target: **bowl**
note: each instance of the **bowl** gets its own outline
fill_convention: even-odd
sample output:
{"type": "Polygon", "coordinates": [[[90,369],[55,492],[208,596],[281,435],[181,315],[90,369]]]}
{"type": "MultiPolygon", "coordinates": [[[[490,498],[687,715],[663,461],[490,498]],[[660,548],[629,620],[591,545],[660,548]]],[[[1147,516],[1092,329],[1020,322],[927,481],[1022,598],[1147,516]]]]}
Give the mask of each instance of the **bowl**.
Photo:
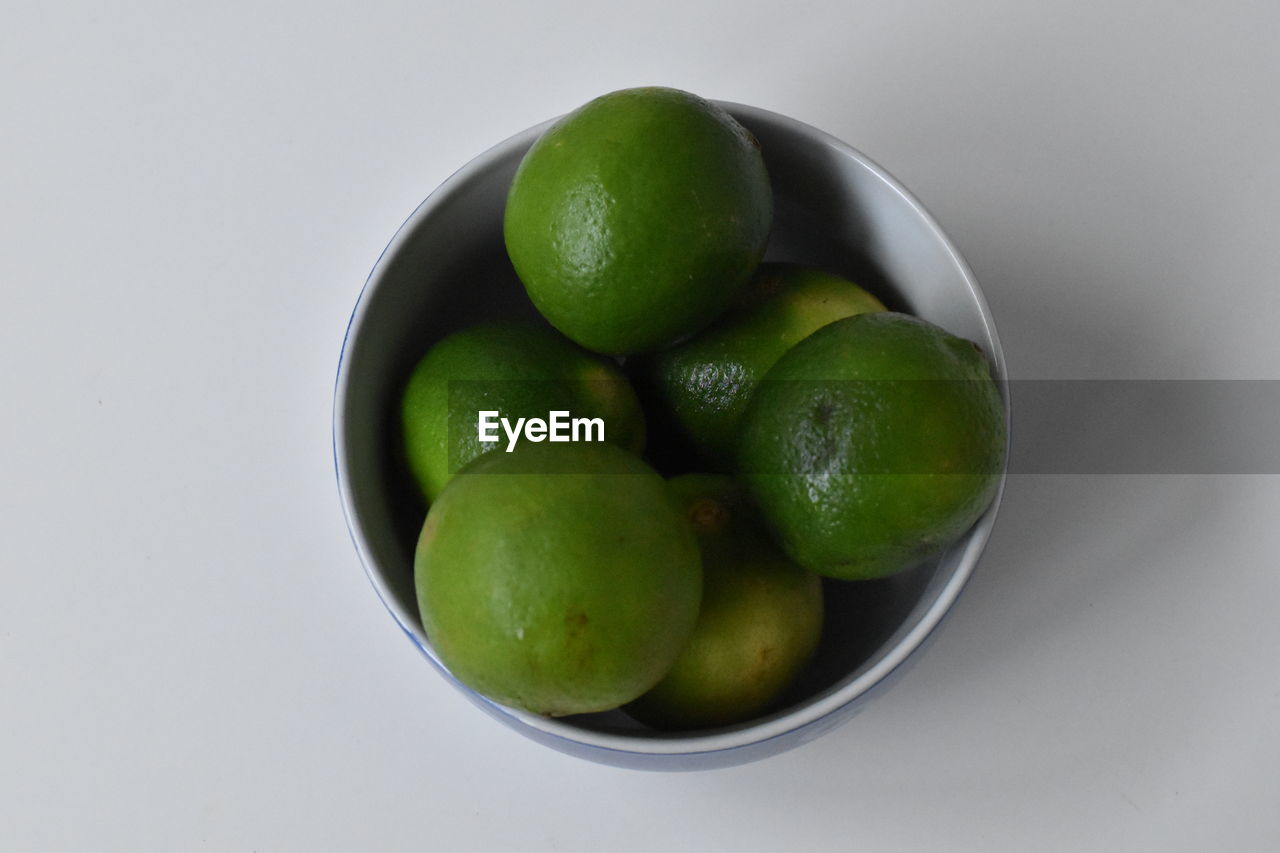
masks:
{"type": "MultiPolygon", "coordinates": [[[[397,624],[433,665],[481,710],[527,737],[565,753],[607,764],[646,769],[690,770],[746,763],[807,742],[845,721],[902,673],[953,606],[985,547],[1001,499],[999,494],[980,520],[936,560],[888,579],[856,583],[827,582],[825,634],[814,662],[779,712],[733,727],[685,733],[657,733],[616,712],[550,719],[496,704],[456,681],[437,657],[420,623],[413,584],[413,551],[423,513],[395,447],[398,398],[411,368],[431,344],[446,334],[483,320],[537,317],[506,256],[501,230],[507,188],[524,153],[550,124],[550,120],[499,143],[454,173],[412,213],[380,256],[356,302],[342,346],[333,408],[333,448],[340,497],[353,543],[370,581],[397,624]]],[[[1009,401],[1004,359],[992,317],[972,273],[940,227],[917,200],[888,173],[850,146],[804,123],[754,107],[720,103],[759,139],[775,192],[775,221],[766,259],[810,263],[845,275],[876,293],[892,309],[908,311],[978,343],[989,357],[1003,397],[1009,401]]]]}

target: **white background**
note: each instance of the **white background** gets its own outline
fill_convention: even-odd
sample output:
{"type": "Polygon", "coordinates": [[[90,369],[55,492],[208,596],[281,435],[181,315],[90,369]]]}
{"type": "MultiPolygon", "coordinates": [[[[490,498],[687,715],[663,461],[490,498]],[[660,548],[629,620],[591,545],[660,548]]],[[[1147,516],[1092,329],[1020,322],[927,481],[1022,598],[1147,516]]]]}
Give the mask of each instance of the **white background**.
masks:
{"type": "Polygon", "coordinates": [[[1013,376],[1024,378],[1276,378],[1280,355],[1280,10],[1270,3],[675,2],[616,7],[606,3],[0,3],[0,568],[0,847],[19,849],[994,849],[1275,849],[1280,846],[1280,565],[1280,478],[1264,476],[1014,477],[986,557],[940,638],[901,682],[846,726],[810,745],[752,766],[695,774],[650,774],[595,766],[539,747],[484,717],[436,676],[394,625],[363,575],[342,520],[332,473],[329,422],[333,378],[346,319],[368,270],[405,215],[460,164],[504,137],[616,87],[660,83],[793,115],[850,142],[893,172],[933,210],[973,266],[995,312],[1013,376]]]}

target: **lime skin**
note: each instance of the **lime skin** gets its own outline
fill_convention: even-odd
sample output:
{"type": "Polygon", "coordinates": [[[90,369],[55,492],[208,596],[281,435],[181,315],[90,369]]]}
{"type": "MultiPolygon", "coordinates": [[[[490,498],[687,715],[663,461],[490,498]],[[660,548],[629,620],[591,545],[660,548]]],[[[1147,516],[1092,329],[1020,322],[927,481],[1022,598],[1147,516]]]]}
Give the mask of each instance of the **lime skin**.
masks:
{"type": "Polygon", "coordinates": [[[552,325],[587,349],[610,354],[625,354],[658,349],[699,330],[724,310],[755,269],[764,251],[772,221],[772,189],[756,139],[723,109],[685,91],[651,87],[622,90],[597,98],[557,122],[538,139],[524,157],[511,184],[504,216],[505,243],[511,260],[534,305],[552,325]]]}
{"type": "Polygon", "coordinates": [[[741,486],[725,476],[693,474],[673,478],[668,485],[677,504],[693,524],[701,550],[704,575],[702,606],[694,634],[662,681],[626,709],[631,716],[659,729],[694,729],[725,726],[749,720],[771,710],[810,659],[820,641],[823,619],[823,598],[820,578],[789,561],[764,535],[756,511],[741,486]]]}
{"type": "Polygon", "coordinates": [[[645,442],[645,422],[638,398],[620,369],[611,361],[582,349],[548,327],[490,322],[449,335],[431,347],[413,370],[402,396],[400,413],[401,431],[409,469],[425,500],[432,502],[459,468],[507,441],[500,429],[498,442],[481,441],[476,424],[480,410],[496,410],[513,421],[519,417],[545,417],[553,410],[571,411],[574,416],[603,418],[605,439],[639,454],[645,442]]]}
{"type": "Polygon", "coordinates": [[[459,681],[498,703],[551,716],[609,710],[637,698],[662,678],[688,640],[697,619],[701,590],[700,558],[691,525],[674,507],[663,480],[637,457],[609,444],[521,444],[514,452],[483,455],[454,478],[429,510],[415,554],[415,583],[423,626],[441,661],[459,681]]]}
{"type": "Polygon", "coordinates": [[[703,466],[720,472],[731,472],[742,416],[760,379],[787,350],[828,323],[856,314],[886,310],[876,297],[847,279],[811,267],[788,263],[762,263],[736,304],[703,332],[671,348],[642,358],[628,368],[654,416],[654,431],[664,430],[663,440],[689,448],[703,466]]]}
{"type": "Polygon", "coordinates": [[[887,576],[925,561],[961,535],[982,515],[998,490],[1007,441],[1003,401],[979,347],[913,316],[887,312],[849,317],[826,326],[790,350],[766,374],[745,415],[739,451],[741,475],[784,551],[796,562],[827,577],[856,580],[887,576]]]}

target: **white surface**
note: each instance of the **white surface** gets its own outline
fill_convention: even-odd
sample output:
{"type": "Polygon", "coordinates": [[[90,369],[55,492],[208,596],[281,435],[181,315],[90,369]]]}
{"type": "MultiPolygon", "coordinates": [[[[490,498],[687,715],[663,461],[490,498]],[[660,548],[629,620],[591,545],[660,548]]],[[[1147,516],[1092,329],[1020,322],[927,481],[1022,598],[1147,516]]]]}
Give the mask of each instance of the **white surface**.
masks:
{"type": "Polygon", "coordinates": [[[0,519],[0,849],[1274,849],[1279,847],[1280,625],[1280,477],[1014,477],[987,556],[941,637],[902,682],[835,734],[767,762],[714,773],[662,776],[593,766],[533,745],[484,717],[437,678],[393,625],[360,570],[341,519],[331,471],[328,424],[334,367],[347,316],[369,267],[402,219],[444,177],[490,143],[612,88],[657,82],[784,112],[828,130],[876,158],[927,203],[966,254],[992,302],[1014,377],[1276,378],[1280,355],[1280,110],[1280,10],[1271,4],[885,3],[723,4],[683,1],[617,10],[605,4],[91,4],[4,3],[0,42],[0,288],[0,519]]]}

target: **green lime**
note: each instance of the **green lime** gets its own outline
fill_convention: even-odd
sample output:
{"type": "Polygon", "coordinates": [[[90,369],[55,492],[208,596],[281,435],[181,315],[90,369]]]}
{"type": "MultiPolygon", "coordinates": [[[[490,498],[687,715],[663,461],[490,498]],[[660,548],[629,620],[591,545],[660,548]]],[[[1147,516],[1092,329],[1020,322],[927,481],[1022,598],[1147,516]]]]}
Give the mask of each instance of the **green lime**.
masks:
{"type": "Polygon", "coordinates": [[[762,380],[744,418],[739,454],[742,475],[785,551],[795,561],[821,574],[842,579],[866,579],[892,574],[932,557],[977,521],[995,495],[1006,448],[1006,428],[1002,401],[986,360],[976,345],[917,318],[893,312],[856,315],[827,325],[787,352],[762,380]]]}
{"type": "Polygon", "coordinates": [[[756,139],[721,108],[691,94],[668,88],[637,88],[606,94],[569,114],[546,131],[523,158],[509,191],[504,222],[506,246],[513,264],[536,308],[559,330],[588,349],[613,355],[653,350],[699,330],[725,309],[755,268],[764,251],[772,219],[772,190],[756,139]]]}
{"type": "Polygon", "coordinates": [[[821,578],[789,561],[762,533],[761,521],[744,490],[727,476],[692,474],[673,478],[668,484],[677,505],[692,522],[701,549],[703,569],[703,598],[694,634],[668,673],[654,688],[626,708],[633,717],[656,727],[669,729],[718,727],[744,721],[770,710],[811,657],[820,639],[823,617],[821,578]]]}
{"type": "Polygon", "coordinates": [[[794,264],[762,263],[738,303],[704,331],[674,347],[643,359],[633,372],[662,415],[656,418],[675,433],[673,441],[691,446],[700,460],[718,470],[731,471],[741,418],[760,379],[787,350],[823,326],[850,315],[886,310],[876,297],[846,279],[812,268],[794,264]]]}
{"type": "Polygon", "coordinates": [[[496,411],[513,423],[520,417],[547,419],[552,411],[569,411],[574,416],[603,419],[603,439],[638,453],[643,448],[645,431],[643,411],[629,383],[615,363],[583,350],[549,328],[508,324],[485,324],[451,334],[433,346],[413,370],[402,397],[401,424],[408,465],[425,499],[433,501],[456,471],[485,452],[509,446],[510,440],[500,426],[482,435],[496,435],[496,440],[483,440],[478,419],[482,411],[496,411]]]}
{"type": "Polygon", "coordinates": [[[637,698],[663,677],[687,641],[697,619],[701,585],[700,559],[692,528],[671,501],[665,482],[640,459],[610,444],[524,444],[513,453],[489,453],[456,475],[429,510],[416,550],[415,581],[423,625],[440,659],[461,682],[499,703],[554,716],[611,709],[637,698]]]}

